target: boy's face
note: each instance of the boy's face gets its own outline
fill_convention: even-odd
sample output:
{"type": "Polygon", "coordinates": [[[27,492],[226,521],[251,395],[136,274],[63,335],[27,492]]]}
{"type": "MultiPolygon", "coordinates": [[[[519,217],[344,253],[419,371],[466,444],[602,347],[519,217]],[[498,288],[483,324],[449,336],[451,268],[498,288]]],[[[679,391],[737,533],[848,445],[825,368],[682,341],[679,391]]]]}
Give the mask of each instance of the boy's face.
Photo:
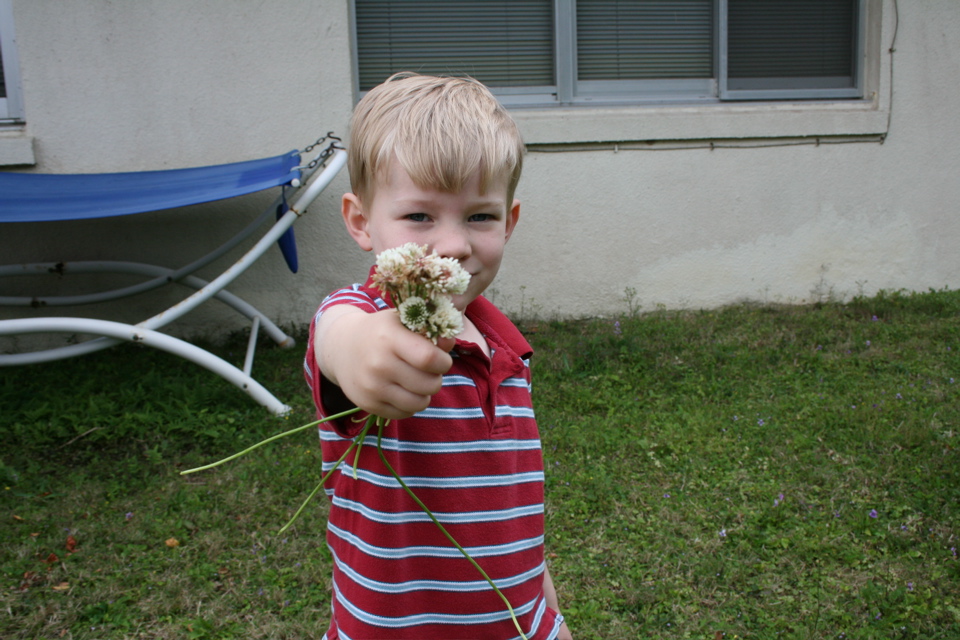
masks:
{"type": "Polygon", "coordinates": [[[349,233],[364,250],[377,253],[411,242],[426,246],[441,256],[457,259],[472,276],[466,293],[453,298],[454,303],[461,311],[490,285],[499,270],[505,246],[519,218],[519,201],[506,202],[506,180],[489,185],[486,193],[480,193],[478,170],[457,194],[417,186],[398,162],[394,159],[384,180],[378,181],[370,202],[361,202],[356,194],[348,193],[343,196],[343,214],[349,233]]]}

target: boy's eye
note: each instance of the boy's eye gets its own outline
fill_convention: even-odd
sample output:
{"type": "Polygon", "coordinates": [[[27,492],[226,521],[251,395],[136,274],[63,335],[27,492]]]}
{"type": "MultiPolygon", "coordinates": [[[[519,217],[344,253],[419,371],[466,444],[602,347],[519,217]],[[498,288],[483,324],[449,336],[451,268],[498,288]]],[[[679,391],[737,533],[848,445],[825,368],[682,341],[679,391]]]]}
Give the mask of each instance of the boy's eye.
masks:
{"type": "Polygon", "coordinates": [[[422,213],[413,213],[407,215],[406,218],[414,222],[424,222],[428,219],[426,214],[422,213]]]}
{"type": "Polygon", "coordinates": [[[490,221],[495,219],[495,216],[493,214],[483,213],[478,213],[470,216],[469,220],[472,222],[485,222],[490,221]]]}

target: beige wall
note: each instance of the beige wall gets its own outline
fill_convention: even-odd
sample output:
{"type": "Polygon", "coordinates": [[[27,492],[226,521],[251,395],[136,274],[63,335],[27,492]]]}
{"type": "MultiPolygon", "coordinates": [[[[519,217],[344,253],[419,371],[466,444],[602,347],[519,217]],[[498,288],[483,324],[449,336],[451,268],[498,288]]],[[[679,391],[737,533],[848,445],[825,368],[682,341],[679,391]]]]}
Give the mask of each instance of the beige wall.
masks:
{"type": "MultiPolygon", "coordinates": [[[[565,315],[608,314],[626,310],[624,291],[634,289],[643,308],[717,306],[744,299],[801,303],[830,293],[839,297],[899,288],[960,287],[960,175],[960,120],[955,114],[960,97],[960,5],[953,0],[901,3],[895,54],[888,54],[894,31],[893,0],[870,0],[868,100],[857,104],[659,106],[515,112],[531,149],[518,194],[523,203],[520,223],[492,297],[509,311],[565,315]]],[[[3,133],[9,145],[33,139],[37,170],[55,172],[110,171],[180,167],[272,155],[304,144],[330,129],[346,134],[352,95],[348,0],[219,3],[14,0],[27,118],[25,131],[3,133]]],[[[207,244],[255,213],[259,201],[239,209],[220,205],[171,214],[150,214],[112,221],[5,225],[0,231],[0,263],[116,257],[173,265],[199,255],[207,244]]],[[[301,273],[289,275],[276,251],[231,287],[282,323],[303,323],[329,289],[362,278],[369,262],[343,231],[338,212],[340,193],[348,187],[343,174],[297,226],[301,273]]],[[[177,332],[217,334],[240,326],[231,314],[211,303],[208,310],[178,325],[177,332]]],[[[108,316],[140,319],[154,310],[153,302],[138,298],[108,310],[108,316]]],[[[0,291],[25,291],[25,283],[0,284],[0,291]]],[[[33,314],[0,310],[4,317],[33,314]]]]}

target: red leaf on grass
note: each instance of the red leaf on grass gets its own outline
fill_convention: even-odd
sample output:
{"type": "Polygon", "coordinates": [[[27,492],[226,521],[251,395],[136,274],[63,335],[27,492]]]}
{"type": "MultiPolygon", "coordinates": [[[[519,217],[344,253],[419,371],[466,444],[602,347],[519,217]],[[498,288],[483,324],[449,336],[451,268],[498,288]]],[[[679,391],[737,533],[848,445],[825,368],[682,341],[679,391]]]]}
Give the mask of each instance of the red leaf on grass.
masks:
{"type": "Polygon", "coordinates": [[[65,547],[68,553],[73,553],[76,549],[77,545],[77,541],[75,539],[72,535],[68,535],[66,541],[66,545],[65,547]]]}
{"type": "Polygon", "coordinates": [[[24,573],[20,584],[18,590],[22,592],[26,591],[32,587],[36,586],[44,580],[43,576],[32,571],[29,571],[24,573]]]}
{"type": "Polygon", "coordinates": [[[51,552],[47,557],[44,562],[48,565],[52,565],[58,562],[59,560],[58,556],[55,553],[51,552]]]}

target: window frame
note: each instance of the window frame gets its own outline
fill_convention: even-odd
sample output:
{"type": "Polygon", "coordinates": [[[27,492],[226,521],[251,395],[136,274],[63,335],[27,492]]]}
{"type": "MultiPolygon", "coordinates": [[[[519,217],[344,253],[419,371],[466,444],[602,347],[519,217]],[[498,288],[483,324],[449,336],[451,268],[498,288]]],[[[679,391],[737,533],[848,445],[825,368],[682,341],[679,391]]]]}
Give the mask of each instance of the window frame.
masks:
{"type": "Polygon", "coordinates": [[[24,118],[19,57],[17,52],[16,41],[13,19],[12,0],[0,0],[0,52],[2,56],[4,86],[6,90],[7,97],[0,97],[0,124],[22,122],[24,118]]]}
{"type": "MultiPolygon", "coordinates": [[[[621,80],[579,80],[577,66],[576,0],[552,0],[554,15],[554,36],[555,86],[490,87],[507,108],[555,108],[589,106],[637,106],[661,104],[705,104],[744,101],[815,101],[819,100],[842,101],[861,100],[865,97],[864,74],[866,50],[867,0],[855,0],[857,16],[853,61],[854,68],[853,87],[821,88],[791,88],[789,81],[781,88],[747,89],[730,89],[727,71],[728,16],[729,0],[712,0],[714,13],[713,54],[714,60],[712,77],[699,79],[677,79],[625,81],[621,80]]],[[[356,36],[357,32],[355,0],[350,1],[351,32],[353,36],[352,56],[354,89],[358,97],[364,95],[359,86],[359,57],[356,36]]]]}
{"type": "Polygon", "coordinates": [[[864,65],[866,36],[866,0],[855,0],[856,21],[853,46],[853,66],[852,87],[792,88],[789,79],[784,79],[784,86],[777,88],[729,89],[728,68],[728,22],[729,0],[718,0],[718,23],[722,25],[717,36],[717,51],[718,63],[717,76],[719,88],[718,98],[722,101],[749,100],[768,100],[772,101],[793,100],[831,100],[862,99],[864,94],[864,65]]]}
{"type": "MultiPolygon", "coordinates": [[[[656,103],[698,102],[715,101],[717,96],[717,69],[715,63],[712,77],[697,79],[627,80],[580,80],[577,64],[578,48],[576,21],[576,0],[554,0],[557,23],[555,51],[557,66],[558,91],[555,106],[604,105],[638,105],[656,103]],[[561,73],[560,57],[565,58],[563,67],[567,72],[561,73]]],[[[715,61],[717,52],[719,20],[714,23],[713,50],[715,61]]],[[[713,0],[713,8],[716,16],[718,0],[713,0]]]]}

